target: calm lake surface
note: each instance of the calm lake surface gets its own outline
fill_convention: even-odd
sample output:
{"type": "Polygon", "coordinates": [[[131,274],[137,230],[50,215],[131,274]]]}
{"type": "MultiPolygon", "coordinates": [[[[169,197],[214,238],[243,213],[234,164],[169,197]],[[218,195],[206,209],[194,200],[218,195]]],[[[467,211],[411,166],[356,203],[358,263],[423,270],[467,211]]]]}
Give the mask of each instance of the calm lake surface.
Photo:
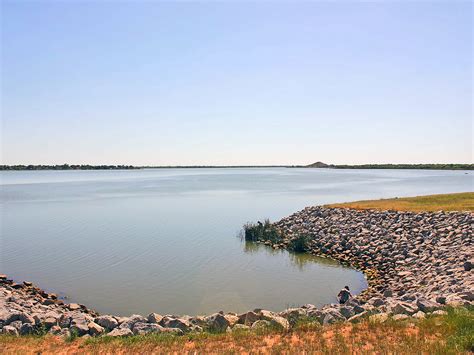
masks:
{"type": "Polygon", "coordinates": [[[438,193],[473,191],[473,172],[457,171],[384,170],[346,170],[267,168],[234,169],[159,169],[116,171],[55,171],[1,172],[1,206],[0,271],[18,280],[30,280],[47,290],[105,313],[128,315],[133,313],[194,314],[210,313],[221,310],[238,312],[258,307],[273,310],[281,310],[289,306],[310,303],[318,305],[335,302],[338,290],[347,284],[356,294],[365,288],[366,282],[361,273],[326,260],[304,255],[293,254],[243,242],[238,236],[244,222],[266,219],[276,220],[311,205],[366,199],[409,196],[438,193]]]}

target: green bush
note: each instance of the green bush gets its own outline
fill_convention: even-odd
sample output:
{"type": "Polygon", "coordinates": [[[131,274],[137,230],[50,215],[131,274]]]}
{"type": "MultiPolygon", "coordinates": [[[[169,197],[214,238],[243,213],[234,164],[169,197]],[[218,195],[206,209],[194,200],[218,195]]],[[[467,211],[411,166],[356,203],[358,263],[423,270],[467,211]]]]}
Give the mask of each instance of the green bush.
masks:
{"type": "Polygon", "coordinates": [[[309,249],[309,236],[305,234],[298,234],[296,237],[291,240],[288,246],[288,249],[295,252],[307,252],[309,249]]]}
{"type": "Polygon", "coordinates": [[[277,242],[281,240],[281,236],[277,229],[272,225],[267,218],[262,224],[261,222],[255,223],[248,223],[244,225],[244,236],[246,241],[251,241],[255,242],[260,241],[264,241],[277,242]]]}

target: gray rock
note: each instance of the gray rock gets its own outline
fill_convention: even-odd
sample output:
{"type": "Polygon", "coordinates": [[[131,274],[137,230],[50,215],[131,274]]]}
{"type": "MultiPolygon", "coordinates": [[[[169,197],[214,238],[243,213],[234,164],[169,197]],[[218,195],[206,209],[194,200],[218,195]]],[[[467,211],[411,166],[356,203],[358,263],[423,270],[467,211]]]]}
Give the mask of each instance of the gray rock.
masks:
{"type": "Polygon", "coordinates": [[[74,311],[82,309],[80,308],[82,307],[78,304],[76,303],[72,303],[68,305],[69,310],[74,311]]]}
{"type": "Polygon", "coordinates": [[[215,313],[205,318],[205,320],[209,328],[216,331],[220,332],[224,332],[231,324],[230,323],[223,314],[219,313],[215,313]]]}
{"type": "Polygon", "coordinates": [[[20,335],[19,334],[19,330],[14,327],[9,325],[5,325],[7,326],[3,326],[2,331],[3,334],[11,335],[16,336],[20,335]]]}
{"type": "Polygon", "coordinates": [[[465,271],[471,271],[474,267],[474,263],[471,261],[466,261],[463,265],[465,271]]]}
{"type": "Polygon", "coordinates": [[[9,325],[14,327],[18,330],[20,329],[23,324],[21,321],[17,320],[17,321],[10,322],[10,324],[9,325]]]}
{"type": "Polygon", "coordinates": [[[160,323],[163,318],[163,316],[159,314],[155,313],[150,313],[147,318],[149,323],[156,323],[156,324],[160,323]]]}
{"type": "Polygon", "coordinates": [[[34,326],[30,323],[22,323],[24,324],[20,327],[19,332],[20,335],[26,335],[33,334],[35,330],[34,326]]]}
{"type": "Polygon", "coordinates": [[[157,333],[162,332],[164,328],[161,326],[155,323],[144,323],[138,322],[140,323],[135,323],[133,327],[133,334],[138,335],[142,335],[150,333],[157,333]]]}
{"type": "Polygon", "coordinates": [[[431,312],[435,310],[440,308],[440,307],[437,303],[424,299],[418,299],[416,304],[420,310],[426,313],[431,312]]]}
{"type": "Polygon", "coordinates": [[[376,297],[369,300],[370,305],[371,304],[375,306],[375,307],[379,307],[385,305],[385,301],[383,299],[376,297]]]}
{"type": "Polygon", "coordinates": [[[110,331],[111,330],[115,329],[118,325],[118,321],[113,317],[109,315],[102,315],[104,316],[100,316],[95,319],[95,322],[102,327],[110,331]]]}
{"type": "Polygon", "coordinates": [[[82,336],[88,333],[89,331],[89,329],[87,325],[82,323],[76,323],[69,328],[70,332],[73,333],[77,334],[78,336],[82,336]]]}
{"type": "Polygon", "coordinates": [[[260,315],[261,319],[269,321],[273,326],[279,327],[285,330],[288,330],[290,326],[288,320],[272,312],[264,310],[260,310],[260,315]]]}
{"type": "MultiPolygon", "coordinates": [[[[355,315],[354,309],[352,307],[344,306],[342,307],[340,307],[339,311],[342,315],[344,318],[348,319],[355,315]]],[[[363,311],[363,308],[362,309],[363,311]]]]}
{"type": "Polygon", "coordinates": [[[459,297],[464,300],[471,301],[469,302],[474,301],[474,292],[468,290],[464,292],[460,294],[459,293],[459,297]]]}
{"type": "Polygon", "coordinates": [[[359,314],[364,312],[366,311],[362,306],[356,305],[353,308],[353,310],[355,314],[359,314]]]}
{"type": "Polygon", "coordinates": [[[105,328],[94,322],[89,322],[87,326],[88,328],[88,333],[92,336],[97,336],[102,334],[105,332],[105,328]]]}
{"type": "Polygon", "coordinates": [[[296,324],[298,321],[307,317],[306,310],[302,308],[291,308],[293,309],[288,309],[284,311],[279,313],[278,315],[288,320],[288,321],[292,326],[296,324]]]}
{"type": "Polygon", "coordinates": [[[106,336],[115,337],[123,337],[133,335],[133,332],[128,328],[116,328],[110,332],[106,334],[106,336]]]}
{"type": "Polygon", "coordinates": [[[34,318],[27,314],[23,312],[18,315],[18,320],[22,322],[23,323],[35,324],[35,322],[34,318]]]}
{"type": "Polygon", "coordinates": [[[237,316],[239,317],[239,323],[251,326],[252,324],[258,320],[260,320],[260,316],[257,313],[250,311],[237,316]]]}
{"type": "Polygon", "coordinates": [[[58,324],[58,323],[57,319],[50,317],[48,317],[42,322],[45,328],[48,329],[49,329],[58,324]]]}
{"type": "Polygon", "coordinates": [[[177,328],[183,331],[183,332],[187,332],[189,329],[191,325],[189,321],[185,319],[178,318],[174,318],[167,316],[166,316],[161,320],[160,325],[166,328],[177,328]]]}
{"type": "Polygon", "coordinates": [[[410,315],[414,314],[417,310],[417,308],[410,304],[405,302],[397,302],[392,308],[392,312],[395,314],[403,314],[410,315]]]}
{"type": "Polygon", "coordinates": [[[144,317],[140,315],[133,315],[129,317],[122,320],[124,321],[119,325],[119,328],[126,328],[131,330],[133,327],[135,323],[146,323],[147,321],[148,320],[144,317]]]}
{"type": "Polygon", "coordinates": [[[62,328],[69,328],[71,324],[71,320],[70,316],[66,314],[62,314],[60,318],[59,317],[58,325],[62,328]]]}

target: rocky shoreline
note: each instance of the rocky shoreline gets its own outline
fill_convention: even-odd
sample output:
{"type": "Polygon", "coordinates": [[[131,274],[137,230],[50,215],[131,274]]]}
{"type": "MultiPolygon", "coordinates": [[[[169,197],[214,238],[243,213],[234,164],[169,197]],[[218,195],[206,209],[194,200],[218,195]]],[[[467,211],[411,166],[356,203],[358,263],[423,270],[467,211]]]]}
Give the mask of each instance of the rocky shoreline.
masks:
{"type": "Polygon", "coordinates": [[[331,258],[364,272],[368,280],[369,288],[342,305],[327,305],[321,308],[310,305],[285,310],[279,313],[258,309],[240,314],[219,312],[208,316],[186,316],[150,314],[146,316],[136,315],[125,317],[99,314],[83,305],[75,304],[66,304],[54,294],[47,293],[29,282],[17,283],[0,274],[0,329],[2,334],[23,335],[35,333],[48,333],[64,336],[122,336],[164,332],[178,334],[208,330],[221,332],[260,328],[272,326],[288,329],[301,319],[311,319],[324,325],[340,321],[356,322],[365,318],[382,322],[389,318],[400,319],[411,317],[422,318],[428,313],[443,314],[443,308],[448,305],[457,306],[472,305],[474,301],[474,249],[472,241],[472,229],[473,215],[468,212],[405,212],[343,209],[318,206],[306,208],[271,225],[278,231],[279,238],[266,239],[265,235],[257,241],[279,249],[289,249],[294,240],[303,238],[305,250],[313,254],[331,258]]]}

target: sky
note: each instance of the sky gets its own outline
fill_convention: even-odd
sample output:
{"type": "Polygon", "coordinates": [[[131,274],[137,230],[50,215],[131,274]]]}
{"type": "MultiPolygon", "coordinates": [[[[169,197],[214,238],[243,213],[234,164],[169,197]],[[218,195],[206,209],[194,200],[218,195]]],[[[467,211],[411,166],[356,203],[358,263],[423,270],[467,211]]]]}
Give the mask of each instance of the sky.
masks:
{"type": "Polygon", "coordinates": [[[317,161],[338,164],[387,163],[473,163],[472,3],[453,1],[375,1],[371,2],[339,1],[314,2],[264,1],[163,2],[145,1],[18,1],[1,0],[1,164],[64,164],[209,165],[307,164],[317,161]]]}

